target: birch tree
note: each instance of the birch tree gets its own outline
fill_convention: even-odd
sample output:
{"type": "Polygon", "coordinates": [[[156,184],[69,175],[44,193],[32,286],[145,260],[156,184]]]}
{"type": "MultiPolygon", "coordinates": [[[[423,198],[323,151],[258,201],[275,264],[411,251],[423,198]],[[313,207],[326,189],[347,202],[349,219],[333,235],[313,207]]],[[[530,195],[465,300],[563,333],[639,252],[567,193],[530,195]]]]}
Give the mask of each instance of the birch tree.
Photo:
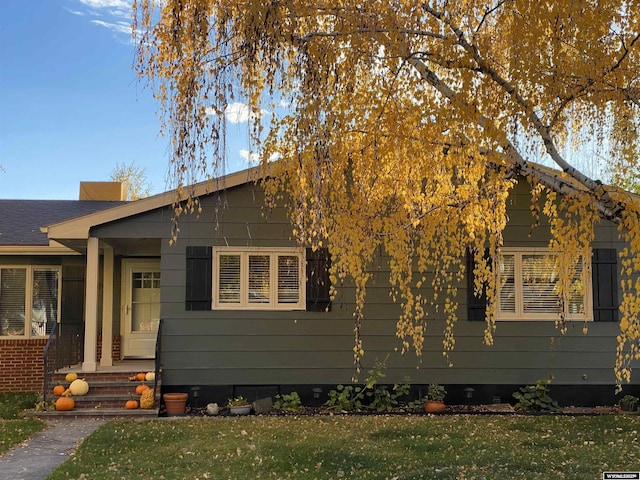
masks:
{"type": "MultiPolygon", "coordinates": [[[[251,110],[249,131],[252,145],[272,175],[262,183],[272,203],[286,191],[295,234],[302,245],[330,246],[334,286],[347,277],[356,284],[356,310],[354,316],[354,359],[357,365],[364,352],[361,335],[370,263],[377,250],[388,254],[392,297],[401,307],[396,330],[404,350],[422,351],[430,304],[441,304],[446,322],[443,344],[445,354],[455,347],[453,328],[457,319],[456,286],[463,277],[465,253],[473,255],[476,294],[485,289],[488,301],[484,342],[493,343],[498,282],[496,271],[507,218],[505,202],[518,176],[531,184],[533,214],[549,216],[552,239],[549,246],[562,273],[559,288],[562,302],[568,297],[577,257],[590,258],[595,222],[612,221],[628,246],[621,254],[623,296],[615,373],[619,383],[630,381],[632,360],[640,358],[640,301],[635,276],[640,268],[640,206],[635,196],[607,185],[577,169],[562,152],[579,150],[582,140],[596,141],[602,153],[603,168],[637,172],[640,99],[640,3],[636,0],[467,0],[387,1],[203,0],[139,0],[134,6],[134,30],[138,37],[138,71],[155,90],[173,151],[172,172],[179,193],[184,194],[185,181],[196,173],[215,176],[225,169],[225,108],[234,101],[246,102],[251,110]]],[[[197,198],[176,204],[176,215],[198,208],[197,198]]],[[[556,326],[564,332],[566,320],[559,314],[556,326]]]]}
{"type": "Polygon", "coordinates": [[[147,197],[151,194],[152,185],[146,175],[146,171],[135,165],[135,161],[129,164],[121,163],[117,163],[111,173],[110,180],[120,182],[124,185],[125,191],[125,199],[131,201],[147,197]]]}

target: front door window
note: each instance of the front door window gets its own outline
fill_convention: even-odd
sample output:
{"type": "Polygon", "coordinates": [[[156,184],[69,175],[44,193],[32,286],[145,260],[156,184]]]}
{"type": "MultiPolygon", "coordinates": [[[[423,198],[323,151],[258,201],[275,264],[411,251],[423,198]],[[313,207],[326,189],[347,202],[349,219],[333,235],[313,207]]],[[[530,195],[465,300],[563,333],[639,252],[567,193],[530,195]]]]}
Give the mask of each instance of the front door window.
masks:
{"type": "Polygon", "coordinates": [[[158,326],[160,314],[160,272],[146,271],[134,271],[132,274],[132,311],[131,330],[137,332],[156,331],[158,326]]]}

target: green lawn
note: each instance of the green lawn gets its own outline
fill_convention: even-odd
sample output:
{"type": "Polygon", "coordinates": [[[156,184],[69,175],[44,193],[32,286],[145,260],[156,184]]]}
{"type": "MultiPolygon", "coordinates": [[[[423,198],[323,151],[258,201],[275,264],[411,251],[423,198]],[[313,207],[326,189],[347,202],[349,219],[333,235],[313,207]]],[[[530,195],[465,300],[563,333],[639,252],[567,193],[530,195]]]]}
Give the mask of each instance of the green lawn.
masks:
{"type": "Polygon", "coordinates": [[[28,438],[34,433],[44,428],[44,423],[34,418],[24,418],[22,414],[25,409],[33,408],[37,400],[37,394],[29,393],[0,393],[0,455],[14,446],[19,444],[28,438]]]}
{"type": "Polygon", "coordinates": [[[141,421],[114,421],[106,424],[85,440],[74,457],[63,464],[49,479],[87,478],[93,479],[244,479],[267,478],[316,479],[557,479],[600,479],[604,470],[640,470],[639,416],[605,415],[593,417],[535,416],[380,416],[200,418],[141,421]]]}

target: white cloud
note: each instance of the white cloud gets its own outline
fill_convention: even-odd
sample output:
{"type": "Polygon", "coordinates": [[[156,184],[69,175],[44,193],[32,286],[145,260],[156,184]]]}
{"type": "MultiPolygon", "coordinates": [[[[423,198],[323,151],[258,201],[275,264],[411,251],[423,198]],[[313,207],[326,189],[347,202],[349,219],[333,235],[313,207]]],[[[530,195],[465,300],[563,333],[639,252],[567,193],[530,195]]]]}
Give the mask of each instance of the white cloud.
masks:
{"type": "Polygon", "coordinates": [[[91,24],[92,23],[99,25],[116,32],[120,33],[131,34],[131,28],[132,28],[130,23],[122,22],[116,22],[112,23],[99,20],[91,20],[91,24]]]}
{"type": "Polygon", "coordinates": [[[84,11],[81,9],[71,11],[72,14],[83,16],[90,16],[98,19],[90,20],[93,24],[98,25],[111,31],[118,35],[117,39],[122,40],[121,35],[124,34],[128,36],[131,35],[132,13],[132,0],[75,0],[79,6],[84,7],[84,11]]]}
{"type": "Polygon", "coordinates": [[[76,0],[80,3],[91,8],[98,9],[114,9],[124,9],[131,10],[132,1],[126,0],[76,0]]]}
{"type": "MultiPolygon", "coordinates": [[[[250,117],[255,118],[255,114],[252,114],[248,105],[243,103],[237,102],[229,104],[225,110],[225,115],[227,120],[231,123],[244,123],[248,121],[250,117]]],[[[261,114],[265,115],[269,113],[265,110],[261,110],[261,114]]]]}
{"type": "MultiPolygon", "coordinates": [[[[234,124],[247,122],[250,118],[255,119],[256,115],[252,113],[248,105],[240,102],[235,102],[228,105],[227,106],[224,112],[227,121],[234,124]]],[[[206,108],[206,115],[217,115],[220,113],[214,106],[210,106],[206,108]]],[[[263,109],[259,112],[264,116],[271,113],[263,109]]]]}
{"type": "MultiPolygon", "coordinates": [[[[261,158],[261,153],[258,153],[243,149],[239,150],[239,155],[250,165],[254,165],[260,162],[261,158]]],[[[278,160],[282,155],[275,153],[269,157],[268,161],[271,162],[278,160]]]]}
{"type": "Polygon", "coordinates": [[[239,151],[239,155],[248,163],[255,163],[259,162],[260,158],[259,154],[250,151],[248,150],[242,149],[239,151]]]}
{"type": "Polygon", "coordinates": [[[248,121],[251,113],[248,105],[239,102],[235,102],[228,105],[225,111],[225,115],[228,122],[235,123],[244,123],[248,121]]]}

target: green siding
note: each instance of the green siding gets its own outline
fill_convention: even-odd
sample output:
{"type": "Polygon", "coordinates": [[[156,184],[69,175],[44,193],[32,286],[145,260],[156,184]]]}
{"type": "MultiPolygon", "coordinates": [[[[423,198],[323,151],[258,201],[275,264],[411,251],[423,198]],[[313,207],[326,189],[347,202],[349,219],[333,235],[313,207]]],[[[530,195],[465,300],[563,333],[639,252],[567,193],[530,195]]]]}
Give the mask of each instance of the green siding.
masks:
{"type": "MultiPolygon", "coordinates": [[[[165,209],[99,227],[92,232],[103,238],[161,238],[163,344],[163,383],[167,385],[223,385],[332,384],[350,381],[355,373],[352,356],[353,334],[353,285],[342,286],[330,312],[216,311],[185,311],[185,251],[187,246],[295,246],[286,212],[281,207],[268,211],[261,207],[262,194],[254,185],[247,185],[202,198],[203,212],[199,218],[189,215],[180,217],[180,234],[177,244],[169,246],[171,211],[165,209]],[[223,199],[227,208],[219,208],[223,199]]],[[[499,322],[493,347],[482,345],[484,322],[467,322],[466,281],[462,281],[458,289],[459,320],[455,328],[456,348],[448,357],[454,366],[450,368],[442,353],[442,334],[444,323],[440,313],[429,316],[423,356],[419,359],[412,351],[400,356],[401,344],[395,336],[395,325],[399,307],[391,303],[386,285],[387,272],[384,258],[373,261],[374,281],[369,287],[362,330],[365,350],[361,381],[374,361],[387,358],[387,382],[401,381],[408,376],[416,383],[477,384],[526,384],[553,373],[558,384],[612,384],[617,324],[589,323],[589,335],[582,335],[582,322],[569,325],[569,333],[563,337],[550,322],[499,322]]],[[[547,246],[548,232],[544,225],[532,229],[526,186],[520,185],[510,199],[510,221],[504,236],[506,246],[547,246]]],[[[597,228],[595,247],[611,247],[615,234],[615,226],[602,223],[597,228]]]]}

